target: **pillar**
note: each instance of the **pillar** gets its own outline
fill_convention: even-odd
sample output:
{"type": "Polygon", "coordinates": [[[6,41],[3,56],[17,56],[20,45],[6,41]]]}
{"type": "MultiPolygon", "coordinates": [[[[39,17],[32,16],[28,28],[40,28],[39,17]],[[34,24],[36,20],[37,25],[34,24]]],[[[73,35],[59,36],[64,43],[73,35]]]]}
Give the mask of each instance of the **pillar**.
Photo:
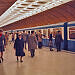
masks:
{"type": "Polygon", "coordinates": [[[66,23],[68,22],[64,23],[64,50],[68,50],[68,38],[67,27],[68,23],[66,23]]]}

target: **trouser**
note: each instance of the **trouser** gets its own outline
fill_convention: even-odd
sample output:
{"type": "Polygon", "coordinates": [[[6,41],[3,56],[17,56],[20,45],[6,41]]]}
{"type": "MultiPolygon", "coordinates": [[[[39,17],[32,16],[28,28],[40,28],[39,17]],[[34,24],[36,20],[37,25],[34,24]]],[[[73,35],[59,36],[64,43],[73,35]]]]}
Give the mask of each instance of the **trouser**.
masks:
{"type": "Polygon", "coordinates": [[[53,50],[51,45],[50,47],[50,51],[52,51],[53,50]]]}
{"type": "Polygon", "coordinates": [[[31,57],[35,56],[34,52],[35,54],[35,50],[33,49],[31,49],[30,53],[31,51],[31,57]]]}
{"type": "Polygon", "coordinates": [[[14,42],[14,38],[12,38],[12,42],[14,42]]]}
{"type": "Polygon", "coordinates": [[[57,51],[61,51],[61,43],[58,43],[57,45],[56,43],[57,51]]]}

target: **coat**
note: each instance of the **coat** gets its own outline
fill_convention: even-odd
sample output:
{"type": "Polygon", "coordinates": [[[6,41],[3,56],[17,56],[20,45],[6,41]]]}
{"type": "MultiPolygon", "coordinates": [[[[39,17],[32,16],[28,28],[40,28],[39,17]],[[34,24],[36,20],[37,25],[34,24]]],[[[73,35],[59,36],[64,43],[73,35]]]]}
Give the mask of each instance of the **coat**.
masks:
{"type": "Polygon", "coordinates": [[[6,45],[5,36],[3,34],[0,38],[0,52],[3,52],[4,50],[4,45],[6,45]]]}
{"type": "Polygon", "coordinates": [[[26,41],[27,41],[27,35],[28,34],[24,33],[22,35],[23,40],[26,41]]]}
{"type": "Polygon", "coordinates": [[[24,47],[24,40],[22,38],[21,40],[18,38],[15,40],[14,47],[16,51],[16,56],[25,56],[24,49],[23,51],[24,47]]]}
{"type": "Polygon", "coordinates": [[[38,42],[42,42],[42,34],[39,33],[38,36],[38,42]]]}
{"type": "Polygon", "coordinates": [[[58,45],[56,44],[61,44],[62,40],[63,42],[61,34],[57,34],[55,37],[55,44],[58,45]]]}
{"type": "Polygon", "coordinates": [[[30,35],[28,39],[28,48],[29,52],[32,48],[34,51],[37,47],[37,40],[35,36],[30,35]]]}

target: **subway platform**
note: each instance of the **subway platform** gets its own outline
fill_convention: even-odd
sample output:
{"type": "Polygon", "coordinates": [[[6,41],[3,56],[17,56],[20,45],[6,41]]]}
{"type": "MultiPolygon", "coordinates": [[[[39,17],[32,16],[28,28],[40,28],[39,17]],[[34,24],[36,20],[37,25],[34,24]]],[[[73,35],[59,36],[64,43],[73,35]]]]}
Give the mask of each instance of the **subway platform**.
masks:
{"type": "Polygon", "coordinates": [[[57,52],[55,48],[54,51],[50,52],[48,47],[44,47],[41,49],[37,49],[35,53],[35,57],[33,58],[30,57],[30,53],[26,50],[25,51],[26,55],[23,59],[24,61],[23,63],[19,62],[16,62],[15,50],[13,48],[13,43],[9,44],[8,44],[6,48],[6,51],[4,53],[4,62],[2,63],[0,63],[0,75],[75,75],[75,54],[74,52],[70,52],[62,50],[61,52],[57,52]]]}

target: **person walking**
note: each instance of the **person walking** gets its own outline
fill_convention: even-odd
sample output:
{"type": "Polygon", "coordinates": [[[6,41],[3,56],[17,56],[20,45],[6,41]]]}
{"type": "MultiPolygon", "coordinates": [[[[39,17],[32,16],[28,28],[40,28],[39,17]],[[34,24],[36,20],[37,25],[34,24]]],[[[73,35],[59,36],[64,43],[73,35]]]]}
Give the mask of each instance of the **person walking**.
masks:
{"type": "Polygon", "coordinates": [[[5,36],[3,34],[3,30],[0,30],[0,63],[3,62],[3,52],[6,50],[4,49],[6,45],[5,36]]]}
{"type": "Polygon", "coordinates": [[[27,37],[27,33],[24,31],[23,30],[22,37],[24,41],[25,47],[25,51],[27,48],[26,49],[27,37]]]}
{"type": "Polygon", "coordinates": [[[49,43],[50,51],[53,51],[53,48],[52,50],[53,46],[52,37],[52,32],[49,36],[49,43]]]}
{"type": "Polygon", "coordinates": [[[42,36],[41,31],[39,31],[38,36],[38,48],[41,49],[42,47],[42,36]]]}
{"type": "Polygon", "coordinates": [[[8,33],[6,31],[5,34],[6,45],[8,45],[8,33]]]}
{"type": "Polygon", "coordinates": [[[61,51],[61,42],[63,41],[60,31],[58,31],[55,37],[55,44],[57,49],[57,53],[59,51],[61,51]]]}
{"type": "Polygon", "coordinates": [[[28,39],[29,43],[29,47],[28,50],[30,51],[31,55],[31,57],[34,57],[35,55],[35,49],[37,49],[37,40],[35,34],[35,32],[33,31],[31,31],[31,34],[28,39]]]}
{"type": "Polygon", "coordinates": [[[24,40],[22,38],[21,34],[18,34],[18,37],[15,41],[14,45],[15,53],[17,57],[17,61],[19,61],[19,56],[20,58],[20,62],[23,62],[22,57],[25,56],[24,47],[24,40]]]}
{"type": "Polygon", "coordinates": [[[12,33],[12,41],[14,44],[14,39],[15,35],[16,34],[12,33]]]}

